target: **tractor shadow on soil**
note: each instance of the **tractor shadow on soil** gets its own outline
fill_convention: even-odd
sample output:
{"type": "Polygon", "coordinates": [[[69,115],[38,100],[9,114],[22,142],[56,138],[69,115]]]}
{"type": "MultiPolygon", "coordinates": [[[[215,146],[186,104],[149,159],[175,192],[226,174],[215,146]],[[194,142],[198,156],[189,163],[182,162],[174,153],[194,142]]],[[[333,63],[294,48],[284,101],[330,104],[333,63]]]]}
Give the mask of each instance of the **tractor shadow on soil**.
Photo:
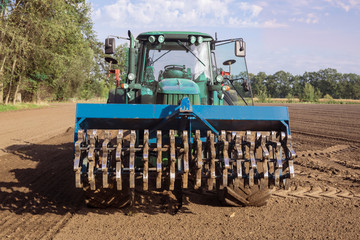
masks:
{"type": "Polygon", "coordinates": [[[48,144],[14,145],[6,148],[7,154],[0,157],[1,161],[8,170],[3,170],[6,176],[1,176],[0,187],[0,209],[9,211],[20,215],[24,213],[39,214],[41,215],[49,213],[64,215],[68,213],[86,214],[90,212],[94,212],[100,214],[107,214],[120,211],[129,216],[136,213],[157,214],[161,214],[192,213],[187,207],[189,201],[196,204],[219,205],[216,198],[188,191],[179,197],[184,201],[175,200],[167,195],[156,196],[152,204],[146,204],[138,203],[131,207],[127,206],[121,209],[113,208],[87,208],[84,202],[84,195],[82,189],[76,189],[74,185],[73,158],[73,142],[67,142],[62,144],[48,144]]]}
{"type": "Polygon", "coordinates": [[[1,161],[7,165],[8,172],[6,174],[11,176],[10,181],[2,176],[0,183],[0,209],[7,210],[17,214],[27,213],[36,214],[40,214],[53,213],[63,215],[69,212],[73,213],[81,206],[82,192],[75,188],[73,183],[72,156],[72,142],[55,145],[43,145],[39,144],[23,145],[15,145],[7,147],[6,150],[9,154],[4,155],[0,157],[1,161]],[[36,165],[33,168],[35,161],[36,165]]]}

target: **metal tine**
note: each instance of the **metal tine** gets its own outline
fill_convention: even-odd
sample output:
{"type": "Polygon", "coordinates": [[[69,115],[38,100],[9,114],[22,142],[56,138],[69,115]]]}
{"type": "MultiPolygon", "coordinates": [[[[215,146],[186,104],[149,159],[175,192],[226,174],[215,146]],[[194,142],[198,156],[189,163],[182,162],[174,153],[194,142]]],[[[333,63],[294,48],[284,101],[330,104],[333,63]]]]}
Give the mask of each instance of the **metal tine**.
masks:
{"type": "Polygon", "coordinates": [[[275,171],[274,175],[275,186],[278,187],[280,186],[280,175],[282,171],[283,166],[280,152],[281,150],[281,143],[277,140],[276,131],[272,131],[270,137],[270,141],[271,141],[275,147],[273,145],[273,150],[275,159],[276,159],[275,167],[275,171]]]}
{"type": "Polygon", "coordinates": [[[195,138],[197,150],[196,161],[196,182],[194,188],[197,189],[201,187],[202,168],[203,163],[202,158],[202,143],[200,137],[200,130],[196,130],[195,133],[195,138]]]}
{"type": "Polygon", "coordinates": [[[251,167],[252,169],[256,169],[257,167],[257,166],[255,158],[255,153],[254,155],[255,149],[255,143],[252,139],[251,135],[251,131],[246,131],[246,140],[250,146],[249,147],[250,153],[249,151],[250,155],[250,159],[251,167]]]}
{"type": "Polygon", "coordinates": [[[131,130],[130,137],[130,148],[129,165],[129,176],[130,188],[133,189],[135,188],[135,150],[136,134],[135,130],[131,130]]]}
{"type": "Polygon", "coordinates": [[[239,132],[236,132],[235,140],[235,144],[236,160],[237,174],[237,178],[242,178],[242,165],[243,159],[242,161],[243,156],[243,152],[241,146],[241,137],[239,132]]]}
{"type": "Polygon", "coordinates": [[[97,132],[98,131],[94,130],[90,133],[89,139],[90,143],[90,146],[88,152],[89,167],[88,170],[88,180],[90,185],[90,189],[93,190],[94,190],[96,189],[95,180],[94,170],[95,166],[95,148],[97,140],[97,132]]]}
{"type": "Polygon", "coordinates": [[[84,130],[80,129],[82,130],[78,130],[78,139],[75,143],[74,148],[75,146],[75,150],[74,167],[74,171],[76,171],[80,168],[81,168],[80,164],[81,150],[81,144],[85,141],[84,136],[84,130]]]}
{"type": "Polygon", "coordinates": [[[227,187],[228,183],[228,169],[230,168],[229,161],[228,150],[229,144],[227,140],[226,139],[226,133],[225,131],[221,131],[221,140],[223,143],[223,147],[222,151],[223,157],[223,164],[224,162],[222,177],[222,188],[227,187]]]}
{"type": "Polygon", "coordinates": [[[144,130],[144,134],[143,151],[143,160],[144,164],[143,171],[143,190],[148,190],[148,170],[149,152],[149,130],[145,129],[147,130],[144,130]]]}
{"type": "Polygon", "coordinates": [[[266,135],[264,135],[259,132],[257,132],[256,135],[256,140],[260,146],[262,150],[263,169],[263,178],[267,185],[269,184],[269,175],[268,164],[268,160],[270,155],[268,150],[266,146],[266,135]]]}
{"type": "Polygon", "coordinates": [[[108,170],[107,166],[108,156],[108,145],[110,142],[111,135],[109,131],[110,130],[106,130],[104,134],[104,140],[102,144],[102,168],[103,184],[103,188],[107,188],[109,187],[108,182],[108,170]]]}
{"type": "Polygon", "coordinates": [[[262,137],[266,139],[266,146],[269,152],[268,164],[267,165],[269,174],[269,178],[268,180],[269,186],[273,184],[273,182],[275,174],[275,168],[276,162],[274,161],[275,157],[275,149],[271,141],[271,132],[267,132],[267,135],[265,136],[263,135],[262,137]]]}
{"type": "Polygon", "coordinates": [[[228,131],[226,132],[227,140],[229,143],[229,152],[228,150],[229,156],[229,160],[234,160],[235,158],[235,163],[231,163],[230,161],[230,167],[231,171],[230,176],[237,176],[237,172],[238,171],[234,170],[234,166],[236,166],[236,148],[235,144],[236,138],[236,132],[234,131],[228,131]]]}
{"type": "Polygon", "coordinates": [[[156,188],[161,188],[162,169],[162,132],[163,131],[159,130],[157,132],[157,175],[156,184],[156,188]]]}
{"type": "Polygon", "coordinates": [[[252,167],[249,171],[249,187],[253,187],[254,185],[254,173],[255,175],[254,170],[252,167]]]}
{"type": "Polygon", "coordinates": [[[184,130],[183,132],[183,136],[182,137],[184,149],[183,158],[183,167],[184,165],[182,179],[183,184],[183,188],[188,188],[188,183],[189,165],[189,150],[188,135],[188,131],[184,130]]]}
{"type": "Polygon", "coordinates": [[[80,165],[81,151],[81,144],[85,141],[85,137],[84,130],[80,129],[78,132],[78,139],[75,143],[75,155],[74,162],[75,180],[75,184],[76,188],[82,188],[83,186],[82,182],[81,181],[81,174],[82,166],[80,165]]]}
{"type": "Polygon", "coordinates": [[[210,176],[208,185],[208,189],[209,191],[213,190],[213,188],[215,181],[216,177],[215,168],[215,162],[216,154],[215,139],[214,134],[210,131],[208,131],[208,135],[210,148],[210,176]]]}
{"type": "Polygon", "coordinates": [[[249,177],[249,185],[250,187],[254,186],[254,177],[257,166],[254,153],[255,149],[255,143],[252,139],[251,135],[251,131],[246,131],[245,139],[247,146],[248,144],[250,162],[249,177]]]}
{"type": "Polygon", "coordinates": [[[116,159],[116,176],[117,190],[122,190],[122,186],[121,169],[121,164],[122,166],[121,159],[122,150],[123,138],[123,130],[119,130],[117,136],[117,142],[116,155],[115,153],[116,159]]]}
{"type": "Polygon", "coordinates": [[[281,169],[276,169],[275,172],[275,177],[274,182],[275,180],[275,185],[276,187],[280,187],[280,173],[281,169]]]}
{"type": "Polygon", "coordinates": [[[276,136],[276,132],[272,130],[270,138],[272,143],[274,143],[276,147],[275,148],[276,165],[276,168],[282,169],[283,166],[281,157],[280,153],[281,147],[281,143],[277,140],[276,136]]]}
{"type": "Polygon", "coordinates": [[[256,137],[257,135],[257,140],[260,144],[262,151],[262,157],[268,159],[270,154],[269,153],[269,152],[266,146],[266,136],[262,134],[259,132],[257,132],[256,137]]]}
{"type": "Polygon", "coordinates": [[[294,161],[292,160],[288,160],[289,175],[289,176],[291,179],[295,177],[294,166],[294,161]]]}
{"type": "Polygon", "coordinates": [[[293,160],[296,156],[296,154],[293,148],[292,147],[291,142],[292,138],[291,135],[286,135],[286,133],[285,132],[281,132],[281,142],[284,149],[286,149],[287,155],[286,153],[286,158],[293,160]]]}
{"type": "Polygon", "coordinates": [[[294,165],[293,160],[295,158],[296,154],[291,145],[291,139],[292,139],[291,135],[288,135],[286,136],[285,132],[281,132],[281,143],[284,150],[285,148],[286,158],[288,162],[289,174],[290,179],[295,177],[294,169],[294,165]]]}
{"type": "Polygon", "coordinates": [[[176,159],[175,152],[176,152],[175,145],[175,135],[174,130],[170,130],[169,132],[170,140],[170,179],[169,190],[174,190],[175,180],[175,163],[176,159]]]}
{"type": "Polygon", "coordinates": [[[233,132],[226,131],[226,138],[229,143],[231,143],[235,135],[234,136],[233,132]]]}

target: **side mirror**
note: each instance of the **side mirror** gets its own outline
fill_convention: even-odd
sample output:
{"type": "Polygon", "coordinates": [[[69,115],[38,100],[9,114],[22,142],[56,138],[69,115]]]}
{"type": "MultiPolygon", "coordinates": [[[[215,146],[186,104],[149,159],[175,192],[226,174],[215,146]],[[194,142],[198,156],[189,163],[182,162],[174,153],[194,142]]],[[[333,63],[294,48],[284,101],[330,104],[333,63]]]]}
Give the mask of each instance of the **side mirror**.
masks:
{"type": "Polygon", "coordinates": [[[240,57],[245,57],[246,55],[246,46],[244,41],[237,40],[235,43],[235,56],[240,57]]]}
{"type": "Polygon", "coordinates": [[[243,81],[242,86],[244,91],[247,92],[250,90],[249,87],[247,80],[246,82],[245,79],[243,79],[243,81]]]}
{"type": "Polygon", "coordinates": [[[213,41],[210,42],[210,47],[211,51],[215,50],[215,42],[213,41]]]}
{"type": "Polygon", "coordinates": [[[106,38],[105,41],[105,54],[114,54],[115,50],[115,38],[106,38]]]}

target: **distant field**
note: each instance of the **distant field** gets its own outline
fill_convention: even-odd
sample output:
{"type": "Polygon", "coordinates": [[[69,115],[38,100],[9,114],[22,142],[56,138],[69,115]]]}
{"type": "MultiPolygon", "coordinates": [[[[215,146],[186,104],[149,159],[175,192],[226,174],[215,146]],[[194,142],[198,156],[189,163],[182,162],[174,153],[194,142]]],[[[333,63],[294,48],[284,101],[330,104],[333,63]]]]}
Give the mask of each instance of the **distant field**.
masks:
{"type": "MultiPolygon", "coordinates": [[[[319,103],[336,104],[360,104],[360,100],[348,99],[333,99],[331,100],[322,98],[322,99],[319,100],[319,103]]],[[[285,98],[268,98],[266,102],[275,103],[290,103],[288,102],[295,103],[303,103],[305,102],[300,102],[298,98],[289,99],[285,98]]],[[[259,99],[255,97],[254,100],[255,102],[259,102],[259,99]]]]}

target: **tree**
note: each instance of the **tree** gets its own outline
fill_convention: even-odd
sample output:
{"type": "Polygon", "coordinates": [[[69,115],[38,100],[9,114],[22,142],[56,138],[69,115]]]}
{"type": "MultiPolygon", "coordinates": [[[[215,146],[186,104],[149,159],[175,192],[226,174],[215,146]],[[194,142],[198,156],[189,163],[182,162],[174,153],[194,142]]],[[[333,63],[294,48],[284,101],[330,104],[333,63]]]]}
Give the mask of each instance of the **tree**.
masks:
{"type": "Polygon", "coordinates": [[[260,72],[256,75],[252,75],[250,79],[252,87],[253,93],[255,96],[259,96],[262,93],[266,92],[265,80],[267,77],[266,73],[264,72],[260,72]]]}
{"type": "Polygon", "coordinates": [[[90,72],[94,69],[93,53],[97,46],[90,16],[90,7],[82,0],[69,0],[65,1],[43,0],[9,0],[8,14],[2,19],[0,33],[1,38],[0,53],[1,72],[3,76],[1,80],[7,93],[5,100],[14,99],[17,92],[21,90],[25,98],[37,101],[45,97],[59,100],[77,95],[82,84],[90,77],[90,72]]]}
{"type": "Polygon", "coordinates": [[[290,93],[291,93],[291,90],[290,83],[293,76],[289,73],[284,71],[279,71],[274,74],[274,79],[276,83],[277,87],[277,93],[278,91],[277,97],[284,98],[290,93]]]}
{"type": "Polygon", "coordinates": [[[318,102],[319,98],[321,94],[318,90],[316,92],[313,86],[309,83],[305,83],[305,85],[302,94],[300,96],[300,101],[305,102],[318,102]]]}
{"type": "Polygon", "coordinates": [[[276,79],[274,75],[268,75],[265,80],[265,84],[267,92],[267,93],[269,96],[274,98],[279,97],[279,90],[278,85],[276,79]]]}

